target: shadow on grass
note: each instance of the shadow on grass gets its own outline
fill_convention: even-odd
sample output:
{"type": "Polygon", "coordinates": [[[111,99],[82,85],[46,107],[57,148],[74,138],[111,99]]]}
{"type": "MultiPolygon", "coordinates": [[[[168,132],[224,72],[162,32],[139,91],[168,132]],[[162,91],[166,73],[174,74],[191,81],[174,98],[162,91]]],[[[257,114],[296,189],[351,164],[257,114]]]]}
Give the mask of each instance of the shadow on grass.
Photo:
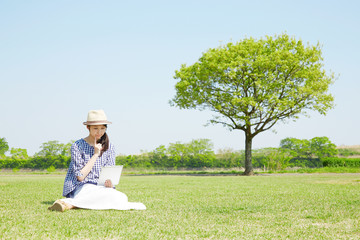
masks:
{"type": "Polygon", "coordinates": [[[51,205],[57,200],[54,200],[50,201],[42,201],[41,204],[46,205],[51,205]]]}

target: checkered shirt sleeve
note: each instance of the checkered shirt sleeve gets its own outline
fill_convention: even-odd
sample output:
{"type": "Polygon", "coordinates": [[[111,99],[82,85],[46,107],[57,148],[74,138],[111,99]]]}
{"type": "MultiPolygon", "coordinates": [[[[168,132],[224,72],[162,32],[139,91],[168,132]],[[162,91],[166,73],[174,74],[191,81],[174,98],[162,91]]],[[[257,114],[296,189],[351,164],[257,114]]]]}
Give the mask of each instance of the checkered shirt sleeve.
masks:
{"type": "Polygon", "coordinates": [[[78,181],[77,177],[82,176],[81,172],[82,169],[91,158],[94,154],[94,147],[90,146],[84,139],[80,139],[73,144],[71,148],[71,160],[67,174],[65,178],[63,190],[63,196],[68,197],[72,191],[74,191],[77,187],[86,183],[90,183],[97,184],[102,166],[110,166],[115,165],[115,150],[113,144],[109,143],[109,149],[103,153],[101,157],[98,157],[92,169],[82,182],[78,181]]]}

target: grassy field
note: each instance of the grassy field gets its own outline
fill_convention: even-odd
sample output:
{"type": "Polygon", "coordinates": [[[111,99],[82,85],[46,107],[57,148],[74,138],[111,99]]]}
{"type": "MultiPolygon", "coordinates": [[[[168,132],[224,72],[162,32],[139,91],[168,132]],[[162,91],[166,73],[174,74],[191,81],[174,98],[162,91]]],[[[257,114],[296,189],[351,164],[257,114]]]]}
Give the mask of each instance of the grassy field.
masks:
{"type": "Polygon", "coordinates": [[[0,239],[360,239],[360,174],[300,174],[266,175],[248,177],[240,176],[123,176],[117,189],[127,194],[130,201],[143,202],[147,207],[147,211],[119,211],[71,210],[63,213],[47,211],[47,207],[61,196],[64,175],[0,175],[0,239]]]}

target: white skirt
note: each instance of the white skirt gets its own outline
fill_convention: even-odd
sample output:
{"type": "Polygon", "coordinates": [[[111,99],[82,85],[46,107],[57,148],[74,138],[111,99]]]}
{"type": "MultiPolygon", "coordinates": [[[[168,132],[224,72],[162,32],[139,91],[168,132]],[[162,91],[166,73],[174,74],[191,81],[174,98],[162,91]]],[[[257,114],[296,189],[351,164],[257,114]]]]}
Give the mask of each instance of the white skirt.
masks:
{"type": "Polygon", "coordinates": [[[135,209],[136,210],[145,210],[146,208],[145,204],[134,202],[128,202],[128,197],[123,193],[116,190],[112,188],[107,188],[103,186],[99,186],[92,184],[86,184],[76,190],[74,194],[74,198],[61,199],[61,201],[65,202],[79,208],[89,209],[104,210],[108,209],[125,210],[135,209]]]}

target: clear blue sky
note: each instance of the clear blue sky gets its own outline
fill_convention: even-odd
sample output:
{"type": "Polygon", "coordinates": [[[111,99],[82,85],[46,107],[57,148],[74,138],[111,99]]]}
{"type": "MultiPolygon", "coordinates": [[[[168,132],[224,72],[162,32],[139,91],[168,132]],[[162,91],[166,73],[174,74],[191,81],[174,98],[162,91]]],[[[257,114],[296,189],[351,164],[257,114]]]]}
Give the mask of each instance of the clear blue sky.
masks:
{"type": "Polygon", "coordinates": [[[304,1],[208,1],[100,1],[96,0],[68,1],[32,1],[2,0],[0,4],[0,137],[6,137],[10,147],[27,149],[30,156],[38,151],[42,143],[52,140],[57,140],[64,143],[87,136],[87,129],[81,124],[86,120],[87,112],[92,109],[104,109],[112,125],[107,129],[111,140],[115,145],[118,154],[135,154],[143,150],[151,151],[160,145],[178,141],[187,142],[193,139],[206,138],[211,139],[216,150],[222,148],[244,149],[244,134],[240,131],[230,132],[221,126],[204,127],[211,113],[192,110],[180,110],[170,106],[167,102],[175,95],[173,74],[183,63],[192,64],[208,49],[230,41],[237,41],[250,36],[257,38],[267,35],[286,33],[311,44],[322,43],[326,70],[331,70],[340,76],[331,89],[335,97],[336,107],[325,116],[310,111],[310,118],[304,117],[295,122],[275,125],[276,133],[270,130],[255,137],[252,148],[277,147],[281,139],[288,137],[307,139],[318,136],[326,136],[337,145],[360,145],[359,134],[360,104],[359,54],[360,24],[359,1],[336,1],[332,0],[304,1]]]}

